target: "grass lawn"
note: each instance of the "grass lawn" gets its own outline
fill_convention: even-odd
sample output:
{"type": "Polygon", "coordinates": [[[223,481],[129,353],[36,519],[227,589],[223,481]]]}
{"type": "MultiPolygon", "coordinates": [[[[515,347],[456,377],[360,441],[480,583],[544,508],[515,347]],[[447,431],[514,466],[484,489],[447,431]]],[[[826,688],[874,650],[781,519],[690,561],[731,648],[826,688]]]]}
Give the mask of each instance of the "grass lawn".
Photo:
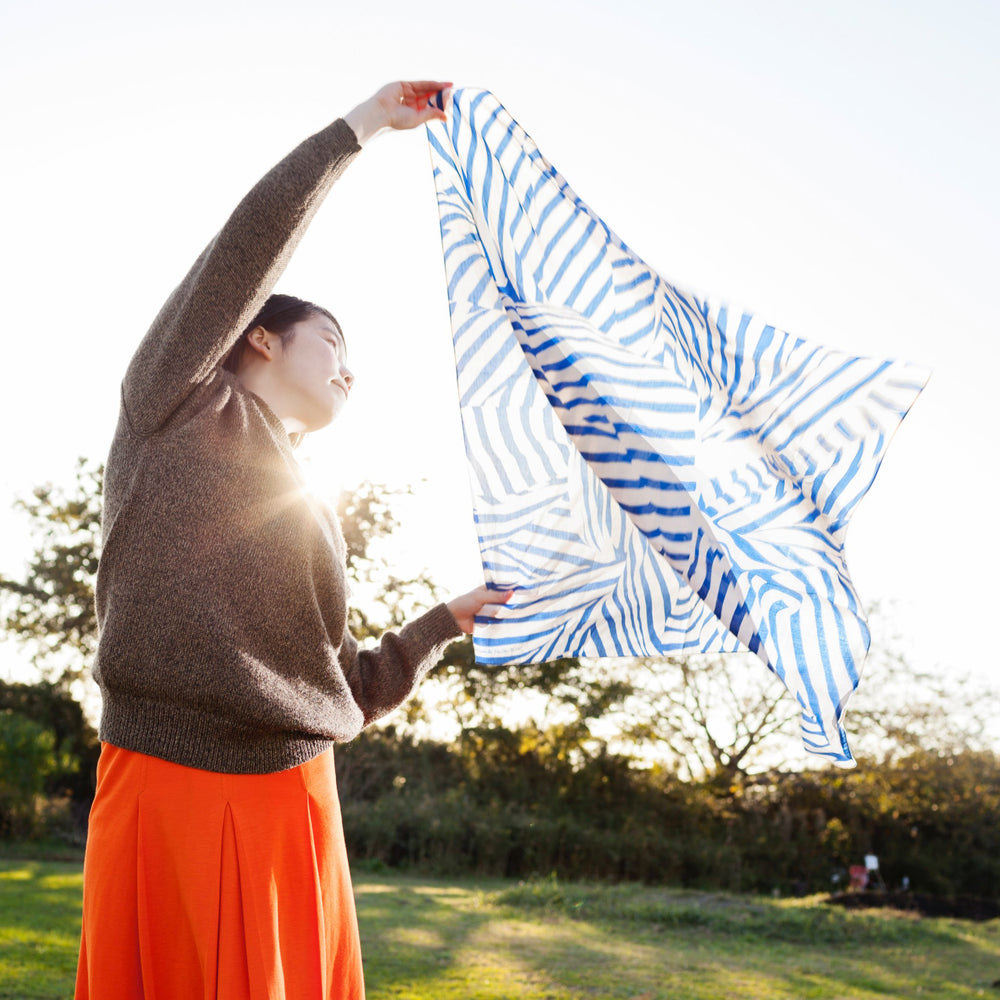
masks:
{"type": "MultiPolygon", "coordinates": [[[[357,873],[356,888],[370,1000],[577,1000],[581,998],[652,1000],[819,998],[858,1000],[873,998],[955,998],[1000,996],[991,984],[1000,979],[1000,920],[978,924],[952,920],[919,918],[890,911],[848,912],[813,899],[786,901],[628,886],[581,886],[548,880],[527,884],[357,873]]],[[[81,871],[79,862],[42,862],[10,857],[0,861],[0,999],[71,998],[79,930],[81,871]]]]}

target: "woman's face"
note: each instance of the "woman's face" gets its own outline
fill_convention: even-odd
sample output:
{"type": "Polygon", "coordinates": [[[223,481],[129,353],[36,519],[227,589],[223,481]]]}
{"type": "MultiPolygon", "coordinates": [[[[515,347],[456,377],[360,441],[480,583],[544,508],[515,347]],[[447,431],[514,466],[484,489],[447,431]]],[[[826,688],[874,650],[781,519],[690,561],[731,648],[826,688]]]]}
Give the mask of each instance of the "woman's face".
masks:
{"type": "Polygon", "coordinates": [[[287,415],[298,420],[305,431],[314,431],[331,423],[343,408],[354,381],[354,375],[347,366],[345,342],[336,324],[321,314],[315,314],[295,324],[278,346],[275,358],[278,368],[274,373],[281,381],[287,415]]]}

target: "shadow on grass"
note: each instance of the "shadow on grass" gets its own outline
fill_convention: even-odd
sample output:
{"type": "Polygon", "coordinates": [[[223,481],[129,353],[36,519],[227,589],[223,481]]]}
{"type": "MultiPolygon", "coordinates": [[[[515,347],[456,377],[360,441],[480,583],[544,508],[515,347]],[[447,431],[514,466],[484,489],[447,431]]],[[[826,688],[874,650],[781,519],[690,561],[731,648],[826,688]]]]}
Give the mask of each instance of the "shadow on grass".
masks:
{"type": "Polygon", "coordinates": [[[410,879],[394,874],[383,879],[376,875],[361,875],[354,880],[368,996],[457,998],[494,995],[471,991],[468,963],[463,953],[473,939],[483,931],[494,916],[492,908],[483,906],[481,893],[476,889],[430,879],[410,879]]]}
{"type": "MultiPolygon", "coordinates": [[[[880,995],[943,998],[981,996],[1000,974],[1000,920],[984,925],[937,919],[929,920],[893,911],[854,913],[831,907],[820,899],[778,900],[623,885],[606,886],[562,883],[552,878],[505,888],[489,896],[498,909],[540,922],[555,920],[582,924],[594,930],[599,951],[654,955],[654,968],[637,961],[630,989],[650,998],[750,997],[839,998],[880,995]]],[[[625,988],[602,996],[636,996],[625,988]]]]}

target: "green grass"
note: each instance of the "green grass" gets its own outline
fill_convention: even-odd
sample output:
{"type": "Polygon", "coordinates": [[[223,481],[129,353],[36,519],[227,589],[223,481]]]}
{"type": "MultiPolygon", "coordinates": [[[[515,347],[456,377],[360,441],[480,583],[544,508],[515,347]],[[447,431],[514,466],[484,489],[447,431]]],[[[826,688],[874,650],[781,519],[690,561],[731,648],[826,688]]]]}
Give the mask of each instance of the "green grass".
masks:
{"type": "Polygon", "coordinates": [[[818,898],[785,901],[628,886],[585,886],[546,880],[525,885],[470,885],[395,877],[358,879],[357,889],[370,997],[404,1000],[450,1000],[620,998],[634,1000],[692,1000],[800,998],[953,998],[997,995],[990,984],[1000,978],[1000,921],[983,924],[918,918],[893,911],[857,913],[826,905],[818,898]]]}
{"type": "MultiPolygon", "coordinates": [[[[564,884],[553,879],[530,883],[440,880],[387,873],[358,873],[356,882],[369,1000],[661,1000],[758,1000],[952,998],[1000,996],[991,984],[1000,978],[1000,921],[979,924],[885,912],[853,912],[825,905],[818,899],[776,900],[638,887],[564,884]]],[[[9,859],[0,861],[0,999],[70,998],[78,945],[81,872],[79,863],[9,859]]]]}
{"type": "Polygon", "coordinates": [[[0,860],[0,999],[35,1000],[39,998],[68,998],[72,996],[79,942],[82,881],[82,868],[79,863],[0,860]]]}

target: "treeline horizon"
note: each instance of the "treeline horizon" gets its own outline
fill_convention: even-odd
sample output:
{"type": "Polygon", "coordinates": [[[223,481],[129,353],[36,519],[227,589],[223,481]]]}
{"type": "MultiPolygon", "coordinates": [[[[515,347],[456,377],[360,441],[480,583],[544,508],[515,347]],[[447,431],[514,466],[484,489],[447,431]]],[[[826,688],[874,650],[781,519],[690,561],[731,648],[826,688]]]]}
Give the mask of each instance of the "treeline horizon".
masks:
{"type": "Polygon", "coordinates": [[[602,746],[572,763],[536,732],[499,729],[468,732],[453,744],[418,741],[389,729],[372,731],[335,750],[348,849],[352,858],[394,868],[412,868],[444,875],[470,874],[523,878],[540,877],[635,882],[738,892],[804,894],[847,889],[849,868],[876,854],[884,887],[945,896],[1000,898],[1000,757],[990,751],[968,751],[953,755],[918,750],[892,761],[864,761],[854,770],[827,767],[798,772],[771,771],[742,777],[737,782],[684,778],[662,766],[645,767],[602,746]]]}
{"type": "MultiPolygon", "coordinates": [[[[490,726],[466,730],[452,743],[417,738],[390,725],[373,728],[334,750],[348,851],[354,863],[435,874],[634,882],[734,892],[807,894],[847,889],[849,868],[876,854],[884,887],[932,895],[1000,898],[1000,756],[991,751],[914,751],[891,759],[861,760],[855,770],[827,766],[805,771],[682,777],[676,768],[646,764],[597,742],[570,755],[555,731],[490,726]]],[[[97,738],[75,700],[50,685],[0,683],[3,779],[0,783],[0,839],[57,838],[82,846],[99,750],[97,738]]]]}

